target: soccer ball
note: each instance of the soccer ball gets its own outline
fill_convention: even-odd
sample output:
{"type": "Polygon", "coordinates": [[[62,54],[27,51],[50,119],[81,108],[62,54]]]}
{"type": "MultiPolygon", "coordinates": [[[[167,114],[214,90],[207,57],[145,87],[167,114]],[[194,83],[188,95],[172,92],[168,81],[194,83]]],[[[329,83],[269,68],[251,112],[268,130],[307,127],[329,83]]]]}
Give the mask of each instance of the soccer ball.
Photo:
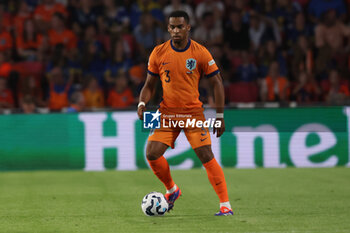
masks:
{"type": "Polygon", "coordinates": [[[141,206],[143,213],[148,216],[163,216],[168,210],[168,203],[163,194],[159,192],[152,192],[146,195],[145,195],[142,201],[141,206]]]}

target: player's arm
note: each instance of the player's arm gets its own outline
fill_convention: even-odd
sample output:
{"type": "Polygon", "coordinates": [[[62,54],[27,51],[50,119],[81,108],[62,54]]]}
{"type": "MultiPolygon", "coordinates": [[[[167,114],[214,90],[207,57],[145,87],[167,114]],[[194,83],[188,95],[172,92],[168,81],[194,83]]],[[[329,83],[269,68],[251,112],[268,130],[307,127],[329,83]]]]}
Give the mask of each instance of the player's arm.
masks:
{"type": "Polygon", "coordinates": [[[210,85],[213,87],[215,104],[217,113],[216,118],[217,121],[221,121],[221,127],[217,128],[213,127],[213,134],[217,133],[217,137],[219,137],[224,133],[225,129],[224,116],[223,118],[225,100],[224,89],[224,88],[221,75],[219,73],[209,78],[210,85]]]}
{"type": "Polygon", "coordinates": [[[139,119],[143,120],[143,113],[146,109],[145,105],[148,103],[154,93],[155,89],[155,86],[159,77],[154,76],[148,73],[146,79],[145,83],[141,91],[139,98],[138,110],[137,111],[139,119]]]}

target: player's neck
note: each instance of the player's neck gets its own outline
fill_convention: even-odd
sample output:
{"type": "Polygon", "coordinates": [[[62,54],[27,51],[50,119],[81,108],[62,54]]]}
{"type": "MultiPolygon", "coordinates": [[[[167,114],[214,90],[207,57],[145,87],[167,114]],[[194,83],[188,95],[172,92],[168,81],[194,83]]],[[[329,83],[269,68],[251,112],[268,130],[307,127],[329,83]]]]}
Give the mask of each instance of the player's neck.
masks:
{"type": "Polygon", "coordinates": [[[185,49],[188,43],[188,39],[189,40],[187,36],[185,40],[184,38],[184,40],[180,42],[176,42],[172,41],[173,46],[177,49],[180,50],[181,50],[185,49]]]}

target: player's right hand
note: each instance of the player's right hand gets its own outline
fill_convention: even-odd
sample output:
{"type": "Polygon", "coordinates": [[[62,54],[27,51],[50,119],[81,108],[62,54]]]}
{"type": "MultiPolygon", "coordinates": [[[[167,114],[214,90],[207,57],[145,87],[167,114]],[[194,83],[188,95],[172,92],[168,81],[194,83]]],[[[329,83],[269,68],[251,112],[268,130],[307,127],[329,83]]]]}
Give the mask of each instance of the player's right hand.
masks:
{"type": "Polygon", "coordinates": [[[214,124],[213,130],[213,134],[217,133],[216,134],[216,137],[220,137],[225,131],[225,125],[224,118],[217,118],[216,121],[221,121],[221,127],[216,128],[214,124]]]}
{"type": "Polygon", "coordinates": [[[143,105],[139,106],[141,107],[138,107],[137,113],[140,120],[143,120],[143,113],[146,109],[147,108],[143,105]]]}

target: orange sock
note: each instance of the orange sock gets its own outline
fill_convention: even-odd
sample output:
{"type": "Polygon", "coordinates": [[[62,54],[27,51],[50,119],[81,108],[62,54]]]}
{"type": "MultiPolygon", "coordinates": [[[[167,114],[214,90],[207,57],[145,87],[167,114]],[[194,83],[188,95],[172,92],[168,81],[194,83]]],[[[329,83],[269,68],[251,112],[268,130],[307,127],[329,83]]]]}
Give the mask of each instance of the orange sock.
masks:
{"type": "Polygon", "coordinates": [[[148,160],[149,163],[154,173],[158,178],[165,186],[167,190],[169,190],[174,187],[175,184],[171,176],[170,171],[169,165],[167,161],[164,157],[165,156],[161,156],[161,157],[155,160],[148,160]]]}
{"type": "Polygon", "coordinates": [[[209,180],[213,187],[219,198],[221,203],[223,202],[227,202],[229,201],[226,183],[223,171],[219,164],[217,162],[215,158],[213,158],[213,159],[203,165],[206,169],[209,180]]]}

